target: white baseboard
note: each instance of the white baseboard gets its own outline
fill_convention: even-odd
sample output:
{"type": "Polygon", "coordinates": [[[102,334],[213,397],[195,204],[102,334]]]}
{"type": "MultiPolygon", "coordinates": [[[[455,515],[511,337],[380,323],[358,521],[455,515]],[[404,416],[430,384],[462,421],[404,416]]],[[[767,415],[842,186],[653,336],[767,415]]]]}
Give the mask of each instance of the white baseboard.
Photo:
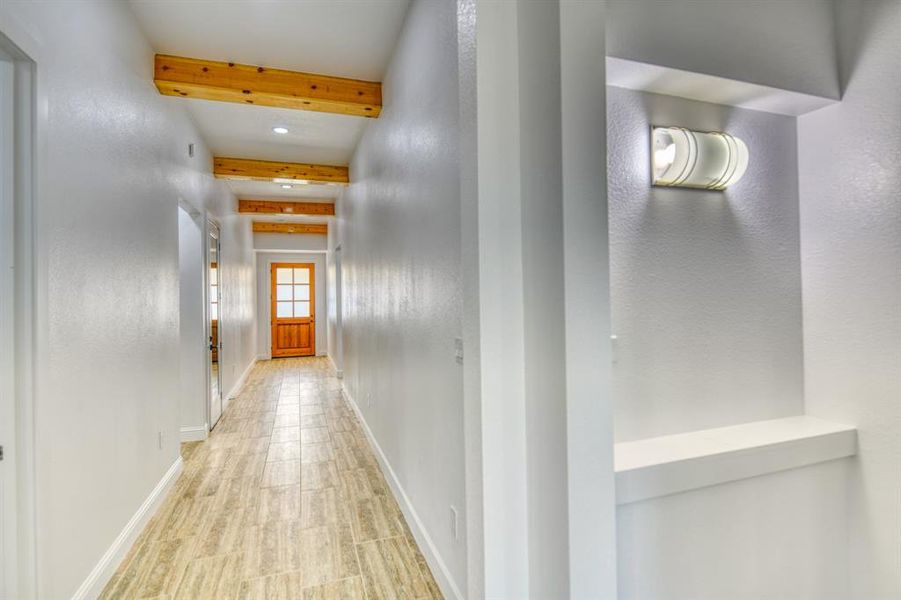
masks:
{"type": "Polygon", "coordinates": [[[179,456],[141,505],[72,597],[73,600],[90,600],[99,596],[146,525],[157,510],[182,471],[183,467],[183,459],[179,456]]]}
{"type": "Polygon", "coordinates": [[[333,358],[330,354],[326,354],[332,367],[335,372],[337,378],[342,379],[343,379],[343,370],[337,368],[336,364],[333,358]]]}
{"type": "Polygon", "coordinates": [[[454,598],[458,600],[463,600],[463,595],[447,568],[432,540],[418,516],[388,460],[371,431],[360,409],[343,384],[341,390],[343,396],[349,405],[356,414],[369,441],[374,450],[381,469],[397,500],[413,535],[429,566],[443,595],[447,598],[454,598]]]}
{"type": "Polygon", "coordinates": [[[256,359],[250,361],[242,374],[233,386],[227,395],[224,399],[223,412],[228,401],[238,396],[246,383],[249,375],[258,360],[256,359]]]}
{"type": "Polygon", "coordinates": [[[271,360],[271,356],[267,354],[263,354],[261,353],[257,355],[257,361],[270,360],[271,360]]]}
{"type": "Polygon", "coordinates": [[[198,426],[193,426],[181,427],[180,432],[180,439],[182,443],[202,441],[207,440],[209,428],[206,424],[198,426]]]}

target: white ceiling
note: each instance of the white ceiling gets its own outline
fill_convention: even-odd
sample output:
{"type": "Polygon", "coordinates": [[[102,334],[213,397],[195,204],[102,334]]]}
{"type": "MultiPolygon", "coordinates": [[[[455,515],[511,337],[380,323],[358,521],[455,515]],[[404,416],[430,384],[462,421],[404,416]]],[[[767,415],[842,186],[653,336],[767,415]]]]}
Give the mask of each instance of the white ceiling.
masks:
{"type": "Polygon", "coordinates": [[[234,194],[239,198],[285,200],[295,199],[307,202],[317,199],[330,200],[336,199],[341,187],[330,185],[297,185],[288,190],[281,188],[280,184],[260,181],[236,180],[227,180],[228,185],[234,194]]]}
{"type": "Polygon", "coordinates": [[[311,223],[315,224],[328,223],[333,223],[333,217],[296,215],[278,214],[255,214],[251,216],[253,221],[262,222],[280,222],[301,223],[311,223]]]}
{"type": "MultiPolygon", "coordinates": [[[[384,76],[410,0],[145,0],[129,0],[155,52],[211,60],[226,61],[377,81],[384,76]]],[[[210,150],[218,156],[336,165],[347,165],[369,119],[360,117],[180,98],[166,99],[186,106],[210,150]],[[288,127],[289,133],[281,136],[271,131],[276,126],[288,127]]],[[[230,181],[229,186],[238,197],[279,199],[336,198],[339,188],[332,186],[296,186],[288,191],[268,182],[230,181]]]]}
{"type": "Polygon", "coordinates": [[[131,0],[132,7],[156,52],[209,60],[228,61],[337,76],[377,81],[383,78],[410,0],[131,0]]]}
{"type": "Polygon", "coordinates": [[[369,119],[342,115],[192,99],[172,98],[186,106],[211,151],[217,156],[335,165],[347,165],[369,119]],[[273,134],[272,128],[278,126],[288,128],[289,134],[273,134]]]}

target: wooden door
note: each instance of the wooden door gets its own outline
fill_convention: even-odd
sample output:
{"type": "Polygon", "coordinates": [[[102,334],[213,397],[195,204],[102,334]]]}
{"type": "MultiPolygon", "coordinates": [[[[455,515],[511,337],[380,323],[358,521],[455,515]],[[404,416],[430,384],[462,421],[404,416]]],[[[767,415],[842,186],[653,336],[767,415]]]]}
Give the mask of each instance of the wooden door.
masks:
{"type": "Polygon", "coordinates": [[[315,265],[311,263],[272,263],[271,269],[271,357],[306,356],[315,355],[315,265]]]}

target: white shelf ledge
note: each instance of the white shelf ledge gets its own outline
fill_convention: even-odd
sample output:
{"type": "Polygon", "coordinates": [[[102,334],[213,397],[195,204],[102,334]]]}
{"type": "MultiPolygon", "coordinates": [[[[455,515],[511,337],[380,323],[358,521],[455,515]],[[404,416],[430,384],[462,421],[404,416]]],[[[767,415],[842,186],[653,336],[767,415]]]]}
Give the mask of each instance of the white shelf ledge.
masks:
{"type": "Polygon", "coordinates": [[[855,455],[857,447],[857,432],[855,427],[826,421],[808,416],[796,416],[615,444],[616,500],[619,505],[776,472],[855,455]]]}
{"type": "Polygon", "coordinates": [[[613,57],[606,57],[607,84],[612,86],[761,111],[792,116],[799,116],[838,102],[838,99],[822,97],[753,83],[613,57]]]}

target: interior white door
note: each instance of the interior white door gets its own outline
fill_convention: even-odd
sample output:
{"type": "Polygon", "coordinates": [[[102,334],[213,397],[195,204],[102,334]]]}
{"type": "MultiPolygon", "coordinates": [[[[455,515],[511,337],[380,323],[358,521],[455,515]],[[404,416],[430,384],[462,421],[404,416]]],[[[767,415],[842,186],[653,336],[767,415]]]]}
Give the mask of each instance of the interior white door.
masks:
{"type": "Polygon", "coordinates": [[[343,376],[343,295],[342,246],[338,245],[335,249],[335,317],[336,335],[335,340],[337,360],[336,363],[337,368],[343,376]]]}
{"type": "Polygon", "coordinates": [[[209,406],[210,430],[214,427],[221,417],[223,404],[222,398],[220,361],[222,356],[220,306],[220,277],[219,258],[220,254],[219,229],[215,224],[209,223],[208,253],[207,260],[208,284],[207,289],[209,322],[208,326],[209,336],[210,401],[209,406]]]}
{"type": "Polygon", "coordinates": [[[15,593],[12,588],[16,562],[15,539],[16,516],[15,511],[15,475],[13,457],[15,428],[14,295],[14,201],[13,197],[14,153],[14,63],[0,51],[0,255],[2,262],[0,277],[0,598],[10,598],[15,593]]]}

